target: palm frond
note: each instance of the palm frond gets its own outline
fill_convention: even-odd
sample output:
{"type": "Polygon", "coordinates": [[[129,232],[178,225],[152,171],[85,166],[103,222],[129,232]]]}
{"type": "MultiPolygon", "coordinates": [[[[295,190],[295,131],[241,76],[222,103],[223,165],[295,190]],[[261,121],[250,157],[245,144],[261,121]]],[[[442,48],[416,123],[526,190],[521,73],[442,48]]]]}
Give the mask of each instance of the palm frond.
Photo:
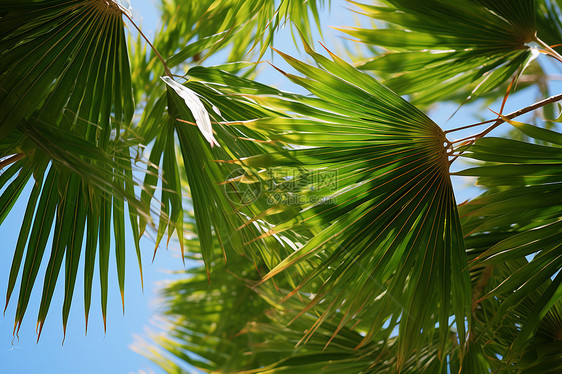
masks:
{"type": "Polygon", "coordinates": [[[486,193],[460,207],[471,266],[476,281],[479,285],[473,299],[473,308],[478,308],[475,316],[477,336],[483,341],[493,336],[495,341],[491,348],[502,358],[496,365],[509,373],[509,365],[515,364],[516,372],[537,370],[545,362],[551,363],[553,369],[559,367],[559,356],[546,350],[541,358],[537,357],[536,352],[549,343],[557,341],[560,320],[559,271],[562,265],[559,252],[562,237],[559,214],[561,202],[559,198],[560,175],[561,138],[558,132],[531,125],[510,121],[513,125],[535,142],[526,142],[503,138],[486,138],[478,140],[466,153],[467,157],[485,162],[483,166],[472,167],[458,174],[478,176],[478,183],[489,189],[486,193]],[[507,335],[499,335],[496,330],[507,335]]]}
{"type": "MultiPolygon", "coordinates": [[[[466,298],[470,296],[466,261],[453,193],[448,174],[448,164],[443,131],[425,115],[372,78],[356,70],[335,56],[330,60],[308,49],[311,55],[322,68],[316,68],[284,55],[285,60],[303,74],[304,78],[286,74],[292,81],[305,87],[318,97],[285,94],[255,95],[247,96],[266,108],[293,113],[292,118],[271,117],[231,123],[265,135],[273,140],[307,148],[245,158],[239,164],[265,170],[272,176],[282,174],[294,176],[293,185],[299,186],[290,192],[306,197],[301,207],[281,202],[275,207],[286,216],[279,224],[255,239],[292,232],[314,230],[308,241],[277,265],[264,279],[268,279],[295,264],[313,263],[300,270],[302,284],[293,292],[302,289],[312,292],[312,302],[309,307],[325,303],[325,311],[315,326],[307,332],[310,337],[326,317],[340,309],[346,312],[337,330],[351,323],[366,301],[380,297],[384,301],[378,315],[372,320],[362,344],[367,344],[390,316],[400,320],[399,361],[404,360],[439,322],[443,349],[449,340],[449,316],[456,315],[460,346],[465,345],[465,321],[470,318],[466,298]],[[324,185],[319,181],[333,180],[338,187],[324,185]],[[439,274],[439,282],[434,281],[435,271],[439,274]]],[[[236,91],[249,94],[252,88],[242,80],[231,82],[236,91]]],[[[258,218],[268,220],[273,216],[264,211],[258,218]]]]}
{"type": "Polygon", "coordinates": [[[88,1],[47,1],[0,5],[1,22],[0,45],[1,54],[0,73],[0,158],[13,161],[13,155],[21,155],[20,160],[8,166],[0,184],[2,188],[0,222],[6,218],[16,199],[28,183],[33,184],[10,272],[6,306],[20,276],[20,288],[16,314],[16,327],[21,326],[43,258],[49,256],[38,318],[38,328],[40,332],[48,312],[55,286],[65,257],[65,298],[63,304],[63,326],[66,326],[77,276],[79,260],[85,247],[84,291],[86,319],[90,308],[94,266],[99,253],[102,313],[105,321],[108,284],[107,278],[111,238],[115,238],[115,250],[119,285],[122,296],[124,291],[125,246],[124,242],[125,216],[129,214],[140,265],[138,217],[145,214],[135,196],[131,150],[138,140],[130,125],[134,109],[126,44],[120,8],[112,2],[92,0],[88,1]],[[50,251],[45,247],[52,230],[54,234],[50,251]],[[129,212],[125,211],[126,200],[129,212]]]}
{"type": "MultiPolygon", "coordinates": [[[[175,0],[166,0],[161,3],[161,29],[157,31],[152,43],[157,51],[165,60],[166,66],[179,74],[180,69],[186,70],[190,67],[203,65],[205,61],[221,52],[225,54],[223,69],[239,73],[243,67],[255,68],[256,64],[246,62],[257,56],[259,60],[273,43],[275,35],[279,28],[289,25],[292,31],[298,30],[310,42],[315,25],[320,31],[320,9],[326,5],[330,6],[330,1],[320,0],[309,1],[293,0],[284,0],[277,2],[266,0],[207,0],[187,3],[175,0]]],[[[150,109],[159,95],[160,85],[159,78],[164,72],[164,68],[155,50],[148,47],[139,33],[136,39],[129,40],[135,51],[132,58],[132,72],[137,102],[141,102],[143,94],[147,101],[146,108],[150,109]]],[[[254,69],[249,69],[244,75],[253,73],[254,69]]]]}
{"type": "MultiPolygon", "coordinates": [[[[548,280],[520,298],[518,302],[509,306],[510,312],[504,313],[505,307],[504,303],[509,302],[511,291],[477,301],[473,307],[474,320],[471,335],[471,348],[476,349],[492,371],[500,373],[531,373],[536,371],[553,373],[560,369],[561,362],[559,352],[559,335],[562,330],[561,319],[561,304],[558,296],[554,295],[553,291],[559,287],[560,278],[558,277],[553,280],[548,280]]],[[[484,295],[490,292],[503,283],[512,273],[517,271],[528,262],[524,259],[516,259],[506,263],[494,266],[489,273],[487,281],[482,286],[484,295]]],[[[467,245],[471,244],[471,239],[467,239],[467,245]]]]}
{"type": "MultiPolygon", "coordinates": [[[[156,135],[149,156],[150,165],[144,183],[147,188],[142,192],[141,201],[147,210],[155,197],[162,203],[156,246],[166,233],[170,237],[175,231],[181,239],[184,206],[180,195],[189,189],[203,258],[209,270],[215,254],[219,248],[224,256],[243,254],[255,259],[264,258],[270,266],[278,263],[283,256],[289,253],[286,244],[276,238],[265,239],[251,244],[247,244],[266,230],[257,222],[253,225],[247,225],[249,218],[270,207],[266,201],[266,196],[261,194],[261,177],[256,173],[246,170],[236,163],[237,159],[270,152],[279,152],[281,147],[268,141],[263,135],[248,129],[242,130],[232,126],[226,126],[224,121],[251,119],[265,116],[280,115],[244,98],[234,99],[224,95],[215,86],[192,79],[184,86],[200,97],[209,115],[220,122],[213,121],[212,130],[220,147],[211,147],[198,127],[192,111],[174,89],[169,87],[150,114],[142,118],[139,127],[149,140],[152,133],[156,135]],[[155,194],[161,171],[161,197],[155,194]],[[242,175],[247,177],[239,190],[239,179],[242,175]],[[246,193],[255,193],[248,201],[243,197],[246,193]],[[256,184],[255,189],[249,185],[248,180],[256,184]],[[265,250],[269,247],[277,250],[265,250]]],[[[188,71],[191,76],[234,76],[214,68],[197,67],[188,71]]],[[[256,90],[275,91],[264,85],[255,84],[256,90]]],[[[147,224],[145,220],[140,227],[142,233],[147,224]]]]}
{"type": "MultiPolygon", "coordinates": [[[[137,342],[133,348],[169,372],[187,372],[193,367],[209,372],[234,373],[281,373],[288,372],[311,373],[323,372],[336,373],[391,373],[396,371],[396,335],[392,336],[395,325],[390,325],[379,331],[375,340],[357,349],[366,333],[360,324],[341,330],[337,337],[331,336],[338,325],[325,322],[306,344],[302,344],[302,332],[318,318],[318,309],[292,321],[298,311],[306,307],[306,299],[293,298],[282,304],[277,303],[280,296],[279,290],[268,283],[255,288],[260,276],[251,262],[239,258],[229,262],[228,268],[221,258],[216,261],[215,268],[220,274],[208,285],[204,266],[186,271],[187,279],[173,282],[164,289],[162,295],[167,301],[162,325],[166,334],[153,335],[153,342],[137,342]]],[[[407,359],[403,366],[403,372],[414,373],[422,370],[447,373],[447,365],[437,359],[439,340],[436,335],[429,345],[407,359]]],[[[458,367],[458,356],[451,356],[450,360],[452,367],[458,367]]],[[[342,317],[342,313],[336,313],[334,320],[342,317]]],[[[283,287],[283,293],[290,292],[283,287]]],[[[376,307],[368,309],[375,312],[376,307]]]]}
{"type": "Polygon", "coordinates": [[[322,0],[307,1],[293,0],[284,0],[277,2],[273,2],[265,0],[252,0],[248,1],[234,0],[221,1],[209,0],[187,4],[175,0],[164,2],[162,9],[164,19],[181,20],[180,28],[173,33],[178,35],[177,40],[183,40],[185,47],[167,61],[172,67],[188,58],[203,59],[226,47],[230,47],[228,62],[240,61],[255,48],[259,51],[260,58],[274,41],[274,33],[278,28],[287,24],[304,35],[307,40],[311,40],[312,28],[320,25],[319,10],[326,2],[322,0]]]}
{"type": "Polygon", "coordinates": [[[388,22],[389,27],[372,29],[350,28],[341,30],[362,42],[373,46],[382,47],[384,52],[381,56],[359,63],[359,68],[391,74],[385,85],[399,93],[411,95],[413,102],[423,104],[431,103],[439,99],[449,98],[460,91],[464,92],[464,99],[482,95],[496,88],[515,74],[519,74],[538,53],[528,44],[539,38],[551,40],[562,37],[560,33],[551,34],[552,26],[545,18],[553,15],[544,9],[544,2],[539,0],[495,1],[479,1],[463,0],[454,2],[437,0],[422,3],[409,0],[389,0],[384,2],[387,6],[373,6],[355,3],[363,13],[376,20],[388,22]]]}

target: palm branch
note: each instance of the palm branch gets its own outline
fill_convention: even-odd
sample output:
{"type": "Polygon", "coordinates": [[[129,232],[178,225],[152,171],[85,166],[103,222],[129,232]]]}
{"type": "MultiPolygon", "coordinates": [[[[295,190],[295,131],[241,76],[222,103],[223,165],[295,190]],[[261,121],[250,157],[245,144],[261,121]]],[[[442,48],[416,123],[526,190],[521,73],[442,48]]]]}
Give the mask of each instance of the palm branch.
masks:
{"type": "Polygon", "coordinates": [[[102,313],[105,321],[108,284],[107,280],[111,242],[114,237],[118,278],[122,297],[124,290],[125,246],[125,216],[129,215],[140,265],[138,217],[146,214],[135,197],[134,188],[137,184],[133,178],[134,161],[131,157],[131,147],[139,142],[131,127],[134,106],[121,10],[115,3],[102,1],[26,1],[21,3],[0,6],[1,21],[0,115],[2,163],[7,168],[2,176],[2,209],[0,221],[4,220],[25,186],[33,180],[33,184],[10,272],[7,299],[8,303],[20,272],[20,289],[16,314],[16,328],[21,325],[43,258],[49,256],[38,318],[39,333],[46,317],[62,263],[65,257],[64,277],[65,297],[63,307],[63,325],[66,326],[83,246],[85,251],[84,286],[86,320],[89,312],[95,260],[99,254],[102,313]],[[45,251],[51,230],[55,232],[51,251],[45,251]]]}
{"type": "MultiPolygon", "coordinates": [[[[218,272],[209,285],[204,266],[196,267],[185,272],[186,278],[169,284],[162,292],[162,297],[166,299],[166,308],[160,325],[164,333],[154,333],[150,342],[137,340],[133,348],[153,361],[168,373],[188,373],[193,367],[208,372],[235,373],[281,373],[285,372],[314,373],[318,372],[349,373],[390,373],[395,371],[397,363],[395,325],[389,325],[377,333],[376,339],[358,349],[365,334],[365,323],[343,328],[334,339],[333,332],[338,323],[325,322],[310,339],[303,343],[303,333],[321,314],[322,306],[295,319],[297,312],[307,306],[306,299],[292,298],[279,305],[280,290],[286,295],[290,290],[279,283],[277,288],[269,284],[256,285],[261,276],[251,262],[239,257],[226,264],[222,259],[217,259],[214,270],[218,272]]],[[[402,368],[404,372],[416,373],[422,370],[447,373],[447,365],[437,359],[439,340],[437,334],[429,345],[407,359],[402,368]]],[[[451,356],[452,368],[459,368],[458,356],[451,356]]],[[[342,317],[342,313],[336,313],[334,321],[342,317]]],[[[374,305],[368,308],[372,313],[377,309],[374,305]]]]}
{"type": "Polygon", "coordinates": [[[482,138],[466,152],[466,156],[478,160],[485,161],[484,165],[467,169],[458,174],[477,176],[478,182],[490,190],[460,208],[469,242],[477,242],[479,248],[473,248],[471,256],[472,266],[475,272],[487,272],[487,279],[493,276],[500,279],[491,287],[482,287],[474,302],[493,302],[501,296],[501,304],[497,305],[493,316],[488,316],[489,324],[497,324],[504,320],[518,316],[517,331],[511,338],[511,348],[501,353],[506,363],[518,359],[532,342],[539,330],[557,310],[559,279],[557,274],[561,266],[559,251],[561,243],[559,216],[560,203],[558,190],[560,182],[558,156],[562,142],[558,132],[520,122],[508,121],[535,142],[526,142],[503,138],[482,138]],[[524,314],[516,312],[519,308],[526,308],[524,314]],[[501,270],[507,265],[509,272],[501,270]]]}
{"type": "MultiPolygon", "coordinates": [[[[143,45],[137,40],[131,73],[123,20],[132,16],[114,1],[22,1],[16,5],[6,2],[0,3],[2,60],[0,71],[0,164],[3,170],[0,221],[4,220],[27,184],[33,179],[34,185],[16,249],[9,281],[7,300],[8,304],[22,267],[20,293],[16,315],[16,327],[21,325],[45,250],[52,229],[56,239],[51,249],[38,320],[40,330],[47,314],[63,259],[66,258],[63,326],[68,318],[82,246],[85,248],[85,297],[86,319],[89,311],[95,259],[99,254],[102,312],[104,319],[107,302],[108,272],[111,242],[114,236],[117,270],[122,299],[124,294],[125,218],[127,208],[140,267],[140,248],[138,242],[148,223],[153,223],[148,211],[153,207],[159,217],[157,243],[168,227],[168,234],[182,231],[182,188],[176,164],[176,149],[187,159],[195,154],[194,159],[185,162],[197,203],[198,224],[208,264],[214,240],[211,232],[225,225],[232,233],[240,225],[218,182],[226,181],[225,167],[215,166],[216,155],[211,154],[186,124],[174,132],[177,116],[190,120],[190,109],[180,103],[173,105],[174,93],[170,92],[157,101],[163,89],[149,77],[161,75],[161,68],[155,64],[156,55],[165,63],[164,70],[175,67],[189,58],[187,50],[199,52],[224,48],[242,30],[256,29],[258,39],[263,36],[261,54],[272,39],[272,31],[290,18],[308,35],[309,13],[318,20],[316,2],[283,2],[277,6],[260,0],[253,5],[235,0],[223,7],[210,1],[207,8],[195,6],[195,13],[210,19],[211,23],[201,23],[197,17],[186,23],[179,12],[170,13],[172,2],[164,4],[165,15],[180,28],[159,33],[158,47],[171,58],[165,62],[155,48],[147,55],[143,45]],[[162,206],[150,205],[158,179],[164,174],[166,190],[161,194],[162,206]],[[141,149],[150,144],[158,138],[151,150],[153,164],[135,166],[142,158],[141,149]],[[162,114],[166,105],[172,113],[168,126],[156,129],[155,115],[162,114]],[[132,122],[134,109],[132,77],[135,82],[135,96],[144,110],[140,123],[132,122]],[[139,185],[135,171],[148,171],[139,201],[134,188],[139,185]],[[249,23],[240,23],[231,16],[247,11],[249,23]],[[217,27],[216,20],[225,16],[231,20],[217,27]],[[206,163],[215,174],[209,177],[204,169],[206,163]],[[219,206],[213,213],[205,210],[218,202],[219,206]],[[178,43],[187,45],[175,57],[178,43]],[[145,90],[150,94],[148,100],[139,93],[145,90]],[[174,142],[176,134],[180,139],[179,145],[174,142]],[[84,231],[72,227],[85,227],[84,231]],[[195,38],[201,41],[190,44],[195,38]]],[[[225,160],[249,154],[254,146],[249,143],[218,154],[225,160]]],[[[237,43],[244,54],[254,47],[245,34],[237,43]]]]}
{"type": "Polygon", "coordinates": [[[357,63],[360,69],[370,70],[390,75],[384,84],[401,94],[409,94],[415,103],[426,104],[461,93],[466,100],[483,95],[493,90],[515,75],[520,75],[541,50],[559,59],[559,54],[547,45],[557,43],[561,39],[560,22],[554,15],[558,11],[556,5],[540,0],[495,1],[465,0],[452,2],[437,0],[422,3],[408,0],[383,0],[384,6],[372,6],[352,2],[365,14],[374,19],[386,22],[389,26],[385,28],[347,28],[342,30],[359,41],[383,49],[382,55],[357,63]]]}
{"type": "MultiPolygon", "coordinates": [[[[306,203],[300,208],[279,202],[274,210],[286,216],[281,222],[255,239],[260,239],[291,232],[313,231],[307,242],[280,262],[264,277],[264,281],[295,264],[310,264],[300,270],[301,283],[291,294],[304,290],[314,290],[310,308],[321,303],[328,305],[315,327],[319,326],[323,319],[341,309],[345,311],[334,335],[344,326],[352,324],[356,315],[364,306],[364,302],[379,297],[384,301],[377,315],[372,320],[362,344],[368,343],[389,317],[400,319],[399,363],[426,338],[419,331],[430,332],[439,321],[442,350],[449,340],[449,317],[456,314],[459,343],[463,347],[466,338],[464,320],[469,317],[466,298],[470,297],[466,259],[462,242],[462,235],[448,173],[448,163],[443,133],[438,126],[414,107],[369,76],[359,72],[335,56],[330,60],[308,49],[311,55],[322,68],[316,68],[282,54],[287,62],[303,74],[304,78],[286,74],[292,81],[306,88],[318,97],[287,94],[245,95],[266,108],[294,113],[292,118],[269,117],[231,123],[265,135],[272,140],[307,148],[248,157],[240,161],[240,165],[272,171],[268,175],[303,169],[307,173],[292,173],[298,181],[299,193],[319,196],[318,203],[306,203]],[[334,172],[338,173],[336,190],[307,179],[307,175],[315,174],[323,181],[334,172]],[[434,272],[438,272],[440,281],[434,282],[434,272]],[[418,305],[419,299],[424,299],[423,308],[418,305]]],[[[246,81],[224,74],[239,93],[252,91],[246,81]]],[[[259,219],[272,219],[271,208],[259,215],[259,219]]],[[[306,335],[314,335],[314,327],[306,335]]]]}

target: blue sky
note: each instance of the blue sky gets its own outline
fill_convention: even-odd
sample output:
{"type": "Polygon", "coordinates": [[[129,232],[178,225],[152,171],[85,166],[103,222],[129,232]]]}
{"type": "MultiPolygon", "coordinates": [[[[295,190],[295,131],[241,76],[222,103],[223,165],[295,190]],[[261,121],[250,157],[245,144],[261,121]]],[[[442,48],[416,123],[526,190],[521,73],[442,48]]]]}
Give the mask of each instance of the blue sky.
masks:
{"type": "MultiPolygon", "coordinates": [[[[149,373],[158,370],[147,360],[129,349],[136,336],[148,338],[146,330],[152,325],[165,301],[158,299],[157,291],[162,282],[173,277],[169,271],[182,269],[182,265],[177,249],[173,245],[170,249],[160,248],[155,261],[151,263],[153,242],[145,237],[142,242],[145,283],[144,294],[141,290],[139,274],[133,247],[128,248],[125,299],[125,313],[123,317],[114,263],[110,263],[110,287],[107,324],[109,329],[104,334],[99,301],[99,286],[94,288],[88,336],[84,336],[84,322],[82,280],[77,281],[73,305],[68,324],[66,339],[63,346],[61,308],[64,292],[60,279],[40,341],[36,345],[35,321],[42,287],[38,287],[32,295],[32,299],[18,338],[12,340],[12,333],[17,289],[4,317],[0,319],[0,373],[29,373],[33,372],[65,374],[114,373],[149,373]]],[[[20,198],[7,220],[0,228],[3,249],[0,253],[0,295],[5,295],[13,251],[25,209],[26,197],[30,190],[30,186],[20,198]]],[[[344,8],[345,2],[332,0],[332,13],[326,12],[322,19],[325,44],[337,52],[342,52],[333,46],[340,33],[327,26],[354,25],[356,16],[344,8]]],[[[147,36],[153,36],[158,23],[158,13],[152,2],[136,0],[132,2],[136,22],[140,23],[147,36]]],[[[455,105],[445,105],[430,114],[436,122],[450,128],[473,122],[467,114],[480,106],[468,105],[455,117],[447,122],[448,117],[457,109],[455,105]]],[[[293,44],[289,30],[281,30],[277,37],[276,47],[290,54],[299,55],[293,44]]],[[[268,67],[259,80],[290,90],[295,88],[284,81],[281,75],[268,67]]],[[[465,188],[468,182],[464,180],[455,180],[458,201],[462,201],[475,193],[474,189],[465,188]]],[[[510,100],[506,112],[527,105],[533,101],[535,95],[524,95],[528,98],[510,100]]],[[[273,59],[276,66],[285,67],[279,59],[273,59]]],[[[479,113],[490,118],[492,113],[479,113]]],[[[41,265],[44,272],[47,260],[41,265]]],[[[37,280],[41,286],[41,274],[37,280]]]]}

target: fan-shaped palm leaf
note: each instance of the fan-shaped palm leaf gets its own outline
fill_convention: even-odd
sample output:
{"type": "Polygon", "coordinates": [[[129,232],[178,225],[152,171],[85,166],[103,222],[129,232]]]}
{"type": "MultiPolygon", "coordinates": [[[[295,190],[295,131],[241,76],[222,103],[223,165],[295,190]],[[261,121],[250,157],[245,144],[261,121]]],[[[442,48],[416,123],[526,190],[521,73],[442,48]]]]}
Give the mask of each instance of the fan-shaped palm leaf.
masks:
{"type": "MultiPolygon", "coordinates": [[[[555,18],[556,10],[546,9],[543,0],[496,1],[490,0],[463,0],[454,2],[437,0],[423,2],[408,0],[384,0],[385,6],[372,6],[354,3],[366,14],[374,19],[389,22],[393,27],[375,29],[341,29],[364,43],[384,48],[387,53],[359,64],[359,68],[394,74],[385,84],[400,94],[410,94],[415,103],[430,103],[438,99],[446,98],[460,90],[465,90],[465,97],[481,95],[497,87],[526,66],[537,53],[528,43],[541,40],[536,35],[550,43],[558,43],[551,40],[562,37],[550,19],[555,18]]],[[[545,49],[545,43],[540,42],[545,49]]]]}
{"type": "MultiPolygon", "coordinates": [[[[159,78],[165,71],[163,59],[168,69],[172,69],[188,65],[192,67],[202,64],[209,57],[216,56],[218,52],[228,50],[228,56],[220,57],[226,63],[232,63],[227,68],[231,71],[239,71],[241,67],[255,67],[255,64],[241,62],[250,60],[253,55],[262,56],[268,47],[273,44],[276,31],[287,24],[301,33],[310,41],[314,24],[320,27],[319,10],[326,4],[324,0],[305,1],[297,0],[284,0],[277,2],[266,0],[207,0],[187,3],[175,0],[166,0],[161,3],[161,29],[157,31],[152,43],[156,49],[146,51],[147,47],[140,33],[135,40],[130,40],[135,52],[132,58],[132,74],[138,103],[144,93],[147,101],[146,107],[150,109],[159,96],[159,78]]],[[[253,68],[244,74],[251,74],[253,68]]]]}
{"type": "MultiPolygon", "coordinates": [[[[315,328],[329,315],[340,309],[345,312],[338,329],[351,323],[366,301],[380,297],[384,301],[378,315],[373,317],[363,344],[369,342],[389,317],[400,318],[399,363],[418,346],[436,323],[440,323],[442,349],[449,337],[449,316],[456,315],[460,344],[464,346],[469,292],[468,275],[461,233],[449,176],[444,134],[437,125],[407,102],[367,75],[359,72],[335,56],[333,61],[308,50],[322,69],[305,64],[285,55],[286,61],[307,77],[286,76],[311,91],[317,98],[287,94],[250,96],[262,106],[294,113],[293,118],[261,118],[234,124],[266,134],[270,139],[311,148],[242,159],[241,164],[258,168],[267,168],[273,174],[298,168],[308,173],[293,173],[298,190],[293,192],[318,197],[319,204],[306,202],[299,214],[261,235],[258,239],[284,232],[299,232],[318,227],[308,242],[277,265],[264,279],[269,279],[294,264],[307,260],[315,264],[315,268],[305,267],[301,273],[305,289],[316,281],[311,306],[326,303],[325,310],[315,328]],[[329,188],[317,180],[330,180],[337,173],[337,189],[329,188]],[[313,181],[306,176],[315,175],[319,178],[313,181]]],[[[289,216],[296,206],[279,204],[277,208],[289,216]]],[[[245,81],[237,80],[236,90],[244,92],[245,81]]],[[[314,334],[315,327],[307,333],[314,334]]]]}
{"type": "MultiPolygon", "coordinates": [[[[229,261],[228,268],[222,259],[218,259],[214,266],[218,272],[209,286],[204,267],[195,268],[186,272],[189,278],[174,282],[165,288],[162,296],[167,299],[164,321],[165,335],[153,335],[154,343],[139,342],[133,347],[169,372],[187,372],[192,366],[208,372],[235,373],[272,373],[292,371],[302,373],[330,372],[339,373],[388,373],[396,371],[396,337],[388,338],[395,326],[388,326],[377,334],[375,341],[356,349],[363,339],[364,331],[358,323],[353,329],[344,328],[336,338],[331,337],[336,324],[324,323],[306,345],[301,344],[302,333],[318,317],[313,313],[308,313],[291,323],[297,311],[306,307],[306,300],[293,298],[282,304],[278,304],[279,290],[268,283],[253,289],[260,276],[251,262],[239,257],[229,261]]],[[[436,357],[438,338],[431,345],[408,359],[404,366],[404,372],[415,372],[423,369],[437,371],[441,365],[436,357]]],[[[341,312],[333,319],[342,318],[341,312]]]]}
{"type": "Polygon", "coordinates": [[[304,1],[298,0],[284,0],[277,2],[273,2],[266,0],[252,0],[248,1],[234,0],[210,0],[194,2],[187,4],[175,0],[165,2],[163,9],[164,17],[168,19],[177,19],[181,21],[179,30],[174,31],[178,36],[177,40],[183,40],[186,46],[167,61],[172,67],[194,56],[198,59],[205,58],[215,52],[228,46],[232,47],[228,61],[241,61],[249,51],[261,43],[258,55],[262,56],[273,41],[275,31],[280,27],[288,23],[293,26],[306,36],[307,40],[311,40],[313,23],[311,19],[319,26],[319,7],[324,6],[325,0],[304,1]]]}
{"type": "MultiPolygon", "coordinates": [[[[322,315],[324,306],[320,305],[295,319],[297,313],[308,305],[308,298],[292,298],[281,304],[277,300],[289,292],[288,284],[279,284],[275,288],[270,282],[255,287],[260,277],[252,263],[239,257],[230,260],[228,268],[222,259],[218,258],[214,266],[218,273],[208,285],[204,266],[186,271],[187,279],[173,282],[162,291],[166,306],[162,326],[166,332],[153,336],[153,342],[138,341],[133,348],[150,359],[167,372],[173,373],[188,372],[193,366],[206,372],[235,373],[282,373],[287,372],[310,373],[324,372],[335,373],[392,373],[396,371],[398,348],[395,323],[386,324],[368,344],[362,344],[370,317],[379,310],[381,299],[371,301],[361,313],[362,321],[357,321],[354,326],[342,328],[337,336],[333,337],[333,331],[338,328],[337,321],[343,317],[343,312],[336,312],[329,319],[319,326],[315,334],[303,345],[303,332],[322,315]]],[[[437,360],[440,343],[438,333],[434,331],[434,336],[426,342],[425,346],[402,363],[401,372],[410,373],[428,372],[435,373],[458,372],[461,366],[458,355],[452,354],[446,362],[437,360]]],[[[478,369],[474,362],[478,357],[467,356],[463,367],[478,369]]],[[[197,244],[190,248],[197,252],[197,244]]]]}
{"type": "Polygon", "coordinates": [[[130,149],[138,141],[130,127],[134,107],[121,9],[111,1],[23,1],[18,4],[0,5],[1,22],[0,35],[0,135],[2,167],[7,166],[0,184],[2,188],[0,222],[5,219],[16,199],[33,176],[33,186],[16,248],[8,285],[7,303],[21,271],[20,290],[16,315],[16,326],[21,325],[42,260],[46,255],[46,244],[53,229],[54,235],[45,277],[38,321],[40,330],[47,314],[58,276],[65,257],[65,296],[62,323],[66,325],[83,245],[85,240],[85,274],[84,289],[86,316],[89,310],[95,260],[99,253],[102,312],[105,320],[108,284],[107,280],[111,238],[115,238],[115,251],[120,290],[123,296],[125,259],[125,210],[124,199],[128,201],[132,228],[139,258],[137,219],[142,210],[135,198],[130,149]]]}

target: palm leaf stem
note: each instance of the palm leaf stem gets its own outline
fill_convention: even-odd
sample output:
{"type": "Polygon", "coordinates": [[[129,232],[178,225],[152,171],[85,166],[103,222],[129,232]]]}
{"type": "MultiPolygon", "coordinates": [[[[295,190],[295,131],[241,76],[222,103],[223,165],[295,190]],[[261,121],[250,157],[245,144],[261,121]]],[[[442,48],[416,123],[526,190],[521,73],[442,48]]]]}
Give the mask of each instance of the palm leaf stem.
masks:
{"type": "Polygon", "coordinates": [[[122,12],[122,13],[131,23],[137,30],[139,33],[143,38],[149,45],[163,65],[165,70],[165,74],[170,77],[172,77],[172,74],[170,70],[165,61],[161,55],[151,42],[144,34],[141,30],[132,19],[126,12],[122,12]]]}
{"type": "MultiPolygon", "coordinates": [[[[448,141],[452,145],[456,143],[467,142],[469,143],[461,145],[468,146],[472,145],[475,141],[485,136],[500,125],[508,120],[512,119],[555,102],[562,100],[562,94],[558,94],[550,97],[537,102],[531,105],[508,114],[500,117],[495,120],[493,124],[481,132],[464,138],[453,141],[448,141]]],[[[453,158],[450,162],[451,164],[465,151],[463,150],[453,158]]]]}
{"type": "Polygon", "coordinates": [[[24,158],[26,154],[22,153],[16,153],[18,154],[14,154],[2,160],[0,160],[0,170],[24,158]]]}
{"type": "MultiPolygon", "coordinates": [[[[491,119],[493,120],[488,120],[480,122],[473,124],[460,127],[445,131],[443,132],[446,134],[463,130],[470,128],[480,126],[489,123],[495,122],[497,120],[495,119],[491,119]]],[[[457,141],[456,141],[452,143],[459,142],[457,141]]]]}

